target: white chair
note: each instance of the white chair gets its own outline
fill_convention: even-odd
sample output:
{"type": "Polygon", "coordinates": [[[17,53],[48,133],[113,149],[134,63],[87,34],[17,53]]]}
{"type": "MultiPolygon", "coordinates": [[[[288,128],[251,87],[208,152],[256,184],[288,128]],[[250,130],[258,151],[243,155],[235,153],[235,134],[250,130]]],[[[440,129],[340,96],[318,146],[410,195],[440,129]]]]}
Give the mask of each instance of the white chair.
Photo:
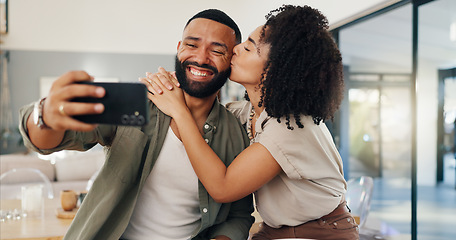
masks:
{"type": "Polygon", "coordinates": [[[91,177],[88,182],[86,186],[86,191],[89,191],[98,175],[100,171],[101,170],[97,170],[91,177]]]}
{"type": "Polygon", "coordinates": [[[1,197],[3,199],[21,199],[21,187],[27,185],[35,184],[39,184],[43,185],[44,193],[48,196],[46,197],[53,200],[54,196],[52,185],[47,176],[43,174],[40,170],[33,168],[14,168],[0,175],[1,197]]]}
{"type": "Polygon", "coordinates": [[[357,221],[360,228],[363,226],[367,218],[370,208],[371,199],[373,190],[373,186],[374,186],[372,177],[366,176],[362,176],[360,177],[354,178],[347,181],[347,188],[346,199],[348,207],[352,210],[350,211],[357,221]]]}

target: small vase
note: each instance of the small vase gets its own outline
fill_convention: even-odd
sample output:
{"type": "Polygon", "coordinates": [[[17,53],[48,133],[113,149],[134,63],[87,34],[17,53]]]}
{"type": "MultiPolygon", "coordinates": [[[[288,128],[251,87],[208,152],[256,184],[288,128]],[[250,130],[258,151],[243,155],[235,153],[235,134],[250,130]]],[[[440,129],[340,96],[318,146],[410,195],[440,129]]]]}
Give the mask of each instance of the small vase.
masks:
{"type": "Polygon", "coordinates": [[[60,193],[61,206],[63,210],[68,211],[72,211],[77,205],[78,200],[78,196],[75,191],[71,190],[62,190],[60,193]]]}

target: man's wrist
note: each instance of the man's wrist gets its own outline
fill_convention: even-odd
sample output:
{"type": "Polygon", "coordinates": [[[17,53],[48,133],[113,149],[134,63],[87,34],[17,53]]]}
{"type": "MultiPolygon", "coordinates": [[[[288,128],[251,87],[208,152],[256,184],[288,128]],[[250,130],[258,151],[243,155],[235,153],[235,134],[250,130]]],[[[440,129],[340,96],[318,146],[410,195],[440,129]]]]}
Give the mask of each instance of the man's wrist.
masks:
{"type": "Polygon", "coordinates": [[[36,126],[41,129],[52,129],[44,122],[43,115],[43,108],[46,97],[45,97],[41,99],[34,104],[33,117],[33,121],[36,126]]]}

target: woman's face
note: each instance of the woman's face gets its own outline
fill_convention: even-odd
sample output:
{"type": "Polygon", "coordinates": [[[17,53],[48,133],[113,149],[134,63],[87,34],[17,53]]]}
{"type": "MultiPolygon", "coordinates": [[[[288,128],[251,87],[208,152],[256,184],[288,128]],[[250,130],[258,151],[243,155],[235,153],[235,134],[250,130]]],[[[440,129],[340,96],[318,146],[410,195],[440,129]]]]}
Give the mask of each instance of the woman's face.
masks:
{"type": "Polygon", "coordinates": [[[231,62],[231,71],[230,80],[241,84],[245,86],[250,85],[258,86],[259,85],[264,68],[268,59],[269,51],[270,47],[269,44],[260,43],[261,30],[263,26],[260,26],[254,30],[249,37],[248,40],[236,46],[233,51],[233,56],[231,62]]]}

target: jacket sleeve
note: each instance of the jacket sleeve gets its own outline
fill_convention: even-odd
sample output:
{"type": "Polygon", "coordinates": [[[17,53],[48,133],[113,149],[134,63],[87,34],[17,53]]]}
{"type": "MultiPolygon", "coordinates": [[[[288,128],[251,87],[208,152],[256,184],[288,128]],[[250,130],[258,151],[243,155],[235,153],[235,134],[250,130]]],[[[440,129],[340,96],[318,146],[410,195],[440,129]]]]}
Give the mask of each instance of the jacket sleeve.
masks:
{"type": "Polygon", "coordinates": [[[28,149],[32,150],[41,154],[50,154],[57,151],[64,150],[75,150],[84,151],[90,149],[98,143],[104,146],[109,145],[113,138],[115,134],[116,130],[116,126],[110,125],[100,125],[92,131],[88,132],[66,131],[63,139],[59,146],[55,148],[45,150],[37,148],[31,141],[28,134],[27,124],[27,120],[32,112],[33,110],[33,103],[21,108],[19,114],[20,114],[19,118],[20,122],[19,125],[19,129],[25,145],[28,149]]]}
{"type": "Polygon", "coordinates": [[[241,199],[232,203],[231,202],[230,210],[227,217],[226,221],[219,224],[213,226],[209,229],[208,236],[211,238],[221,235],[229,237],[232,240],[244,240],[248,238],[250,229],[255,220],[252,214],[254,210],[253,203],[253,195],[251,194],[241,199]]]}

